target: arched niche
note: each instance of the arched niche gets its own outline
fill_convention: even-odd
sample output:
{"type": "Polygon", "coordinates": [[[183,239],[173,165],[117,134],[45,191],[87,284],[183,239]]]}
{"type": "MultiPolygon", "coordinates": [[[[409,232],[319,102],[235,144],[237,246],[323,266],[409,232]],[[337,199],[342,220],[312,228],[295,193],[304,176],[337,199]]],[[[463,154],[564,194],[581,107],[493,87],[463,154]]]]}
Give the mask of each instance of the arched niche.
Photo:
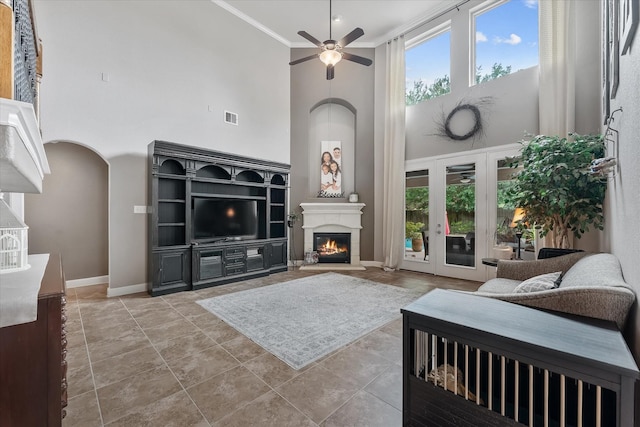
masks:
{"type": "Polygon", "coordinates": [[[337,98],[327,98],[314,105],[309,112],[308,154],[309,176],[309,197],[320,197],[322,169],[322,153],[327,146],[332,152],[335,145],[339,145],[341,149],[341,156],[340,167],[342,174],[341,190],[345,199],[355,188],[356,149],[355,145],[356,135],[356,123],[357,113],[355,108],[347,101],[337,98]],[[339,144],[331,144],[326,142],[339,142],[339,144]]]}

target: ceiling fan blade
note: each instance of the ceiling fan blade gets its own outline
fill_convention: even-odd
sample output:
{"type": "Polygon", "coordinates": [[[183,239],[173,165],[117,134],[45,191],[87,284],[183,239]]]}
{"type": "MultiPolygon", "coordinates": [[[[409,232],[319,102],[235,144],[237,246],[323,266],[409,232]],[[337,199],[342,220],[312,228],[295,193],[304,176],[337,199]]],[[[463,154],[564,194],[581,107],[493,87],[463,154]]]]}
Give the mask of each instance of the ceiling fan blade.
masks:
{"type": "Polygon", "coordinates": [[[372,65],[373,61],[367,58],[362,57],[357,55],[350,54],[346,52],[342,52],[342,55],[343,59],[349,60],[366,66],[372,65]]]}
{"type": "Polygon", "coordinates": [[[316,54],[295,60],[290,62],[289,65],[295,65],[309,60],[318,58],[319,54],[316,54]]]}
{"type": "Polygon", "coordinates": [[[355,40],[364,35],[364,31],[360,28],[358,27],[353,30],[348,34],[341,39],[338,43],[343,48],[355,40]]]}
{"type": "Polygon", "coordinates": [[[322,43],[314,37],[309,34],[305,31],[298,31],[297,35],[298,34],[309,41],[316,45],[316,46],[321,47],[322,45],[322,43]]]}
{"type": "Polygon", "coordinates": [[[332,80],[334,77],[334,66],[330,65],[327,66],[326,79],[328,80],[332,80]]]}

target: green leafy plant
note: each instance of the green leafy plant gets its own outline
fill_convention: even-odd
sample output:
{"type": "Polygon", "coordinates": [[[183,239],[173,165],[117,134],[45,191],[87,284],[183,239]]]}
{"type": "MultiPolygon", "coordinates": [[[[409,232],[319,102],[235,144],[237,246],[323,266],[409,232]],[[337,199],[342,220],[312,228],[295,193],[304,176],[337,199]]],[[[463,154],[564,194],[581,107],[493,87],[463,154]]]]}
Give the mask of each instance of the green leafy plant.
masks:
{"type": "Polygon", "coordinates": [[[405,234],[406,238],[416,239],[422,237],[421,232],[424,228],[425,224],[421,222],[416,222],[406,221],[405,226],[405,234]]]}
{"type": "Polygon", "coordinates": [[[540,135],[534,137],[529,141],[522,141],[522,156],[511,163],[511,167],[522,166],[522,170],[515,176],[514,184],[509,190],[509,196],[514,206],[523,207],[526,215],[519,223],[524,224],[533,224],[543,237],[553,230],[554,246],[560,248],[572,248],[572,243],[569,239],[570,230],[578,239],[592,226],[602,231],[604,222],[603,205],[607,182],[605,177],[589,172],[592,159],[604,157],[605,147],[602,135],[581,135],[570,133],[568,138],[540,135]]]}

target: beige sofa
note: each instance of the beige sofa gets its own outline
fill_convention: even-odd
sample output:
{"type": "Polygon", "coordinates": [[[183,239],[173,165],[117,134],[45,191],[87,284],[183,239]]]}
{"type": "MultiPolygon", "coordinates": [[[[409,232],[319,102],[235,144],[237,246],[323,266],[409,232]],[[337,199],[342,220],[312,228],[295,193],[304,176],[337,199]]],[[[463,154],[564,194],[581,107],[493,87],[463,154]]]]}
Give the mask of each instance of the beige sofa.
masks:
{"type": "Polygon", "coordinates": [[[612,254],[601,253],[595,254],[580,252],[558,257],[531,261],[522,261],[500,260],[497,266],[497,277],[486,282],[474,294],[498,299],[532,307],[607,320],[615,322],[619,329],[623,328],[630,308],[635,300],[635,292],[624,280],[618,259],[612,254]],[[522,282],[535,276],[562,271],[561,281],[553,289],[524,292],[513,292],[522,282]]]}

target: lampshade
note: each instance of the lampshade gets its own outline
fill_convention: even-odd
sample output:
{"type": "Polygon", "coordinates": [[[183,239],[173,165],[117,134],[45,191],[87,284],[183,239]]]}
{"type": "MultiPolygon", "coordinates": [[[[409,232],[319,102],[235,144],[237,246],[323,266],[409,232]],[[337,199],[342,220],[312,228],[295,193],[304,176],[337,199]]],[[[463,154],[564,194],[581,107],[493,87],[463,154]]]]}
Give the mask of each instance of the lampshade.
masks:
{"type": "Polygon", "coordinates": [[[327,50],[329,49],[325,50],[320,54],[319,58],[324,64],[328,66],[331,65],[333,66],[339,62],[342,58],[342,54],[339,52],[335,50],[327,50]]]}
{"type": "Polygon", "coordinates": [[[512,228],[514,228],[518,226],[518,221],[522,220],[525,216],[525,211],[523,208],[519,207],[515,209],[513,217],[510,226],[512,228]]]}

